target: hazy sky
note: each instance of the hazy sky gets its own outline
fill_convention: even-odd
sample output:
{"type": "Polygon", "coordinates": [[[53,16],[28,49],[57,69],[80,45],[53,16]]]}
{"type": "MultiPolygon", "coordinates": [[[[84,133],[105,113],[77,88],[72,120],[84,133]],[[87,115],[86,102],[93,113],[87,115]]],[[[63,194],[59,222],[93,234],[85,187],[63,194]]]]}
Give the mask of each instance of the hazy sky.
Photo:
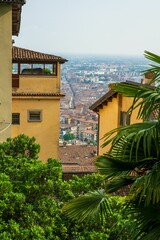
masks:
{"type": "Polygon", "coordinates": [[[27,48],[38,51],[55,54],[60,53],[115,54],[125,54],[143,55],[144,50],[151,51],[160,55],[160,0],[26,0],[26,4],[23,6],[21,24],[21,28],[19,36],[14,38],[16,46],[27,48]]]}

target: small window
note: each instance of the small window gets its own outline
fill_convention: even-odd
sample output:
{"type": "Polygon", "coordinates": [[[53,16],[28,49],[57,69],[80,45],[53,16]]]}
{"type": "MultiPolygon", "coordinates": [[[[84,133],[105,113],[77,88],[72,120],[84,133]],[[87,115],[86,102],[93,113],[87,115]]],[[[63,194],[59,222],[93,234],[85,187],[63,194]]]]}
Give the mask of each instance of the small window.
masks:
{"type": "Polygon", "coordinates": [[[128,112],[122,111],[120,113],[120,125],[123,126],[131,124],[130,123],[130,116],[128,112]]]}
{"type": "Polygon", "coordinates": [[[38,110],[29,110],[28,113],[28,121],[33,122],[38,122],[42,121],[42,111],[38,110]]]}
{"type": "Polygon", "coordinates": [[[20,123],[20,113],[12,113],[12,124],[15,125],[19,125],[20,123]]]}

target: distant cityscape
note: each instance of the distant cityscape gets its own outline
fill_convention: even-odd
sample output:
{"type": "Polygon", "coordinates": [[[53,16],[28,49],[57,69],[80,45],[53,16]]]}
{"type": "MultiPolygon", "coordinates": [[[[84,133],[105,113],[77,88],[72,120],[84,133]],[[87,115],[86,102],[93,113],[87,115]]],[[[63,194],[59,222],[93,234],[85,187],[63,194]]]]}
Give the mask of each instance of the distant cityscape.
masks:
{"type": "Polygon", "coordinates": [[[142,71],[148,67],[148,62],[145,58],[141,57],[108,56],[67,56],[68,62],[62,66],[62,72],[61,91],[65,93],[65,97],[61,101],[60,133],[60,143],[64,143],[64,139],[68,139],[67,143],[74,144],[86,144],[91,143],[95,145],[97,144],[97,132],[98,124],[97,114],[90,110],[89,111],[89,107],[97,100],[105,94],[108,90],[108,84],[114,82],[123,82],[127,80],[138,82],[143,78],[142,71]],[[64,138],[68,136],[68,138],[64,138]]]}

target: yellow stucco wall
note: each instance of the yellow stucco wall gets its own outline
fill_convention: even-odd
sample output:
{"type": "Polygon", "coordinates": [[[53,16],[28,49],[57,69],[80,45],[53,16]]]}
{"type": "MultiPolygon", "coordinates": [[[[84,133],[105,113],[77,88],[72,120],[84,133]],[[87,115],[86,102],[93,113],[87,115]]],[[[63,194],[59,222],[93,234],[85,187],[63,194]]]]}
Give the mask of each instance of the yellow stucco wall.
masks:
{"type": "Polygon", "coordinates": [[[60,120],[59,122],[60,114],[60,99],[58,98],[35,98],[37,97],[29,98],[15,98],[14,96],[13,101],[12,112],[15,113],[20,113],[20,125],[12,125],[12,137],[14,137],[18,135],[23,133],[29,136],[30,137],[34,136],[36,138],[36,142],[40,144],[41,148],[41,149],[39,157],[44,163],[48,158],[57,158],[58,156],[59,136],[60,120]],[[42,121],[40,122],[28,122],[28,110],[42,110],[42,121]]]}
{"type": "Polygon", "coordinates": [[[101,146],[105,140],[101,138],[105,135],[104,134],[117,127],[118,123],[118,117],[119,119],[118,112],[118,98],[112,98],[112,102],[108,102],[108,104],[103,106],[103,109],[100,109],[99,112],[99,155],[103,154],[104,153],[108,150],[109,150],[110,146],[105,146],[107,147],[103,148],[101,146]]]}
{"type": "MultiPolygon", "coordinates": [[[[118,94],[116,98],[113,97],[111,102],[107,102],[109,103],[107,105],[103,105],[103,108],[99,110],[99,147],[98,152],[99,150],[99,155],[101,155],[108,151],[111,145],[107,145],[104,149],[100,146],[104,143],[104,139],[101,138],[105,135],[104,134],[120,126],[120,111],[128,111],[128,110],[131,105],[133,101],[133,98],[124,97],[124,96],[118,94]]],[[[137,109],[133,111],[130,121],[131,125],[133,123],[141,122],[143,120],[137,119],[137,117],[138,109],[137,109]]]]}
{"type": "Polygon", "coordinates": [[[30,75],[26,76],[24,75],[20,75],[20,85],[18,89],[17,88],[17,92],[52,92],[57,93],[59,92],[59,88],[57,86],[57,78],[55,77],[51,77],[47,76],[45,77],[41,76],[37,76],[35,77],[30,75]]]}
{"type": "MultiPolygon", "coordinates": [[[[12,49],[12,6],[8,4],[2,3],[4,4],[0,4],[0,131],[8,126],[11,122],[12,92],[11,81],[11,77],[12,49]],[[4,121],[4,124],[1,124],[2,121],[4,121]]],[[[5,141],[7,137],[11,137],[11,128],[10,126],[7,130],[2,133],[0,133],[0,141],[5,141]]]]}
{"type": "MultiPolygon", "coordinates": [[[[122,96],[122,110],[120,111],[127,111],[129,109],[133,102],[133,98],[129,98],[129,97],[122,96]]],[[[130,120],[130,124],[141,122],[143,121],[139,119],[137,119],[138,111],[139,109],[138,108],[134,110],[131,116],[130,120]]]]}

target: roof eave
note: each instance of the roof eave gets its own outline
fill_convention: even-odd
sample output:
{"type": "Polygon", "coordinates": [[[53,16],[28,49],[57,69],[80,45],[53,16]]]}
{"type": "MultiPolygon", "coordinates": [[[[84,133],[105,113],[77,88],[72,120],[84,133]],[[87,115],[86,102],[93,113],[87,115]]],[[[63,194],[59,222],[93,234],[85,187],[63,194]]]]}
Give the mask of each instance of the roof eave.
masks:
{"type": "Polygon", "coordinates": [[[115,91],[111,89],[112,90],[110,90],[104,95],[93,104],[89,107],[89,109],[95,112],[96,112],[100,111],[97,109],[101,107],[99,106],[102,106],[104,102],[108,101],[108,100],[117,94],[117,92],[115,92],[115,91]]]}
{"type": "Polygon", "coordinates": [[[60,62],[58,63],[63,64],[69,60],[64,60],[66,59],[62,60],[57,60],[59,59],[55,60],[46,60],[32,59],[33,60],[29,59],[22,59],[24,60],[20,59],[14,59],[13,57],[12,62],[15,63],[41,63],[44,64],[44,63],[48,64],[46,63],[50,64],[60,62]]]}
{"type": "Polygon", "coordinates": [[[68,61],[68,60],[59,56],[52,55],[34,51],[32,50],[21,48],[14,46],[13,45],[12,52],[12,59],[13,63],[49,63],[47,64],[54,63],[58,63],[62,64],[68,61]]]}
{"type": "Polygon", "coordinates": [[[25,4],[25,0],[21,1],[16,1],[12,2],[12,35],[17,36],[18,36],[20,29],[21,20],[22,4],[23,6],[25,4]]]}
{"type": "MultiPolygon", "coordinates": [[[[98,113],[100,108],[104,105],[105,102],[109,101],[109,99],[115,96],[116,96],[117,92],[111,89],[112,90],[110,90],[104,95],[93,104],[89,107],[89,109],[97,113],[98,113]]],[[[145,87],[150,89],[154,89],[155,87],[148,84],[144,84],[131,81],[125,81],[127,82],[122,82],[120,83],[127,84],[128,84],[136,86],[145,87]]]]}

